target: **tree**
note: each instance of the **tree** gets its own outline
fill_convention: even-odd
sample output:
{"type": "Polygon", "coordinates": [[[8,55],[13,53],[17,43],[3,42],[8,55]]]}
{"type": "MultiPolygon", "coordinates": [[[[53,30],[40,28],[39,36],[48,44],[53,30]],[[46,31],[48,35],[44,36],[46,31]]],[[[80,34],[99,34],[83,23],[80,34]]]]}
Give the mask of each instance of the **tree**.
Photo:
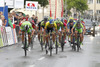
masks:
{"type": "Polygon", "coordinates": [[[86,10],[88,9],[87,0],[64,0],[64,2],[67,1],[67,4],[64,5],[67,5],[67,10],[69,11],[73,8],[77,10],[77,12],[81,12],[82,13],[86,10]]]}
{"type": "Polygon", "coordinates": [[[42,8],[43,6],[43,18],[44,16],[44,8],[49,4],[48,0],[38,0],[38,1],[41,6],[42,8]]]}

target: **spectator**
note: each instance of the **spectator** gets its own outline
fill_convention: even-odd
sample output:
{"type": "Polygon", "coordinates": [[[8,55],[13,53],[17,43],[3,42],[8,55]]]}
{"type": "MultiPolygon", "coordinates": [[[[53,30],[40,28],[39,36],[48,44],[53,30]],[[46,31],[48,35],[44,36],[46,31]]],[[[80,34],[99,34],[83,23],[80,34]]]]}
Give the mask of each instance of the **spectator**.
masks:
{"type": "Polygon", "coordinates": [[[3,15],[2,11],[1,13],[0,11],[0,18],[1,20],[1,15],[3,15]]]}
{"type": "Polygon", "coordinates": [[[0,26],[6,26],[7,21],[3,15],[1,15],[0,24],[0,26]]]}
{"type": "Polygon", "coordinates": [[[35,23],[36,24],[37,24],[38,18],[39,17],[35,17],[34,21],[35,23]]]}
{"type": "Polygon", "coordinates": [[[33,21],[35,19],[35,15],[32,15],[31,19],[32,18],[33,21]]]}

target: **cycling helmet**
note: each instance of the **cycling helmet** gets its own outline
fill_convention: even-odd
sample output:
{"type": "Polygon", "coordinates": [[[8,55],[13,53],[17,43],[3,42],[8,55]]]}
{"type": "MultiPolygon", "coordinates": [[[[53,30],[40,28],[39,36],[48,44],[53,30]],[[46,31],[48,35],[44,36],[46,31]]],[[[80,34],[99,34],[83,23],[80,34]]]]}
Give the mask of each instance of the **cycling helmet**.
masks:
{"type": "Polygon", "coordinates": [[[50,20],[54,18],[50,17],[47,19],[50,20]]]}
{"type": "Polygon", "coordinates": [[[44,21],[48,21],[48,17],[44,17],[44,21]]]}
{"type": "Polygon", "coordinates": [[[69,23],[73,23],[73,19],[71,19],[70,18],[69,23]]]}
{"type": "Polygon", "coordinates": [[[80,24],[81,23],[79,19],[77,22],[77,24],[80,24]]]}
{"type": "Polygon", "coordinates": [[[50,19],[49,22],[51,24],[53,24],[54,20],[52,19],[50,19]]]}
{"type": "Polygon", "coordinates": [[[74,20],[74,18],[72,17],[68,18],[74,20]]]}

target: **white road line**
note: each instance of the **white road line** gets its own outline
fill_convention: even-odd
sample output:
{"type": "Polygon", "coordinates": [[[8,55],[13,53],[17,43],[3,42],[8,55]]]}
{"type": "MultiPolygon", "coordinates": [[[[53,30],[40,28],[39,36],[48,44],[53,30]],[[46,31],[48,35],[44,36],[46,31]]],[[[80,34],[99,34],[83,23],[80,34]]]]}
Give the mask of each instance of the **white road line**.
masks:
{"type": "Polygon", "coordinates": [[[35,65],[31,65],[28,67],[35,67],[35,65]]]}
{"type": "Polygon", "coordinates": [[[46,57],[42,57],[37,60],[42,60],[46,57]]]}

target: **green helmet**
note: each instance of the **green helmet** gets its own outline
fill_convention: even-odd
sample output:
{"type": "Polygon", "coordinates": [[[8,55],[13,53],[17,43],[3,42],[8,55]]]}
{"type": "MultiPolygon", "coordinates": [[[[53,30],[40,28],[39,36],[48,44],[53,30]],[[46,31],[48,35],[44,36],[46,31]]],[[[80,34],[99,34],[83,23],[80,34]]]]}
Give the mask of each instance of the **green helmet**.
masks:
{"type": "Polygon", "coordinates": [[[54,18],[50,17],[47,19],[50,20],[54,18]]]}
{"type": "Polygon", "coordinates": [[[62,21],[58,20],[57,21],[56,23],[60,23],[62,21]]]}

